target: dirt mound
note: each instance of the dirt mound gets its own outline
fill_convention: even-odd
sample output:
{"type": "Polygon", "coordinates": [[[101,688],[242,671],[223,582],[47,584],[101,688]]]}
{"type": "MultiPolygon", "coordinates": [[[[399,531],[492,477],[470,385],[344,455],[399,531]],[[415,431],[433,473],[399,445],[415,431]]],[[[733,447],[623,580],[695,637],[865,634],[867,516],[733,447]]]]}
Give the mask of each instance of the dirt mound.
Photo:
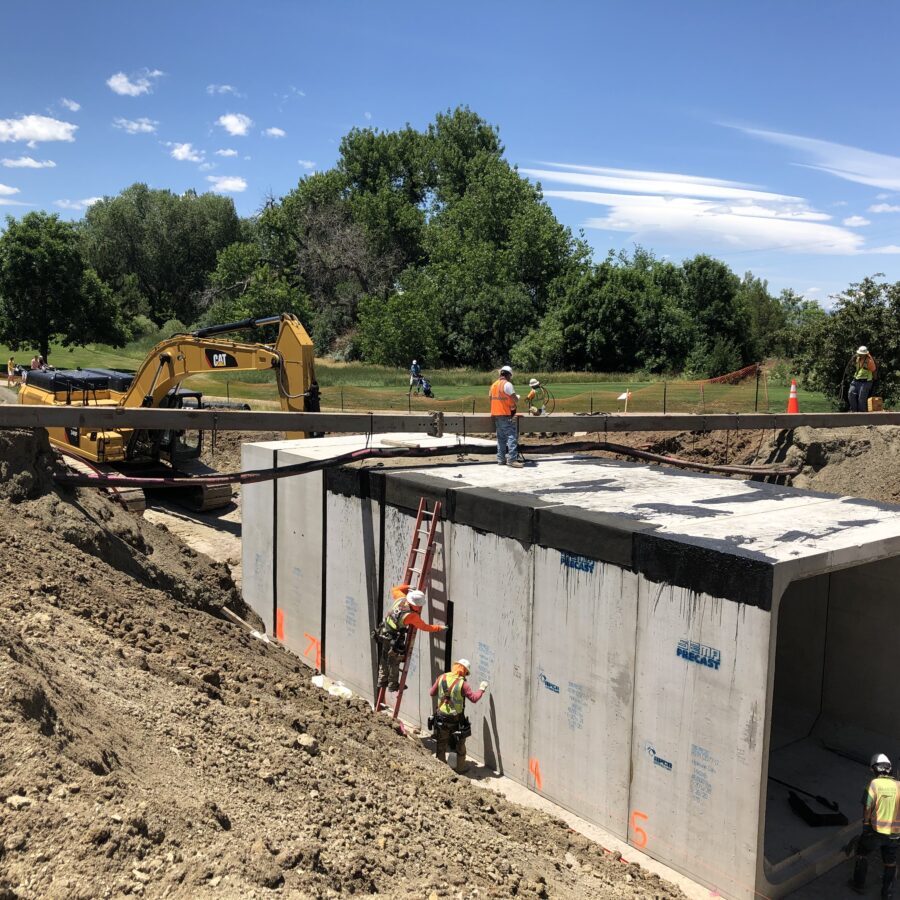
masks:
{"type": "Polygon", "coordinates": [[[94,898],[132,894],[150,897],[269,897],[277,889],[285,896],[320,898],[369,893],[398,897],[674,898],[683,895],[639,869],[614,860],[562,823],[474,788],[357,701],[343,701],[315,689],[295,656],[214,615],[224,601],[237,608],[237,596],[224,570],[116,506],[98,491],[59,492],[49,486],[46,443],[21,435],[8,446],[18,463],[8,471],[19,487],[0,498],[0,512],[9,526],[0,545],[0,720],[0,898],[94,898]]]}

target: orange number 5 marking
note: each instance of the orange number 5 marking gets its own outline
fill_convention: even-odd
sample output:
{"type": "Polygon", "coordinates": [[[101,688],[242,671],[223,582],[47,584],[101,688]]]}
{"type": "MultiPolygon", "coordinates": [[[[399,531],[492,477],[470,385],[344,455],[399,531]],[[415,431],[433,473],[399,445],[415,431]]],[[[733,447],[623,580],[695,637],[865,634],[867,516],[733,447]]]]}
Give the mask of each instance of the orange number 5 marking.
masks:
{"type": "Polygon", "coordinates": [[[633,811],[631,817],[631,827],[633,834],[633,838],[632,843],[638,848],[643,848],[647,845],[648,837],[646,831],[637,824],[638,819],[645,821],[648,820],[648,815],[638,811],[633,811]]]}

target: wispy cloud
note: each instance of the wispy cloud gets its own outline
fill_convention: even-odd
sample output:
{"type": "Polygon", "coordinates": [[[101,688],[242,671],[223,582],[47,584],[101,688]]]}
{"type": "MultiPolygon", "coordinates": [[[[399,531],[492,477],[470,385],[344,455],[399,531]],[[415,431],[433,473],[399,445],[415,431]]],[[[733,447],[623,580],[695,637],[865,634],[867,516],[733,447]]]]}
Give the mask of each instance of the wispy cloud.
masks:
{"type": "Polygon", "coordinates": [[[371,120],[372,118],[372,113],[368,111],[364,111],[364,116],[366,120],[371,120]]]}
{"type": "Polygon", "coordinates": [[[249,117],[243,114],[238,114],[228,113],[219,117],[216,123],[226,130],[231,136],[245,136],[253,124],[253,120],[249,117]]]}
{"type": "Polygon", "coordinates": [[[207,176],[207,181],[211,183],[214,191],[222,193],[236,193],[243,192],[247,187],[247,181],[241,177],[235,176],[207,176]]]}
{"type": "Polygon", "coordinates": [[[66,98],[61,98],[60,102],[64,107],[70,111],[75,112],[79,111],[81,108],[81,104],[73,100],[66,98]]]}
{"type": "Polygon", "coordinates": [[[117,128],[125,131],[129,134],[155,133],[159,122],[145,117],[134,120],[119,117],[113,120],[113,126],[117,128]]]}
{"type": "Polygon", "coordinates": [[[107,86],[116,94],[134,97],[151,93],[155,80],[163,75],[163,71],[144,69],[130,77],[122,72],[115,73],[106,82],[107,86]]]}
{"type": "Polygon", "coordinates": [[[831,216],[811,207],[804,198],[772,192],[741,182],[675,173],[605,168],[549,163],[555,169],[522,169],[523,173],[543,182],[554,182],[592,190],[552,189],[544,192],[547,197],[598,205],[608,208],[606,216],[589,218],[586,227],[631,233],[635,240],[646,241],[659,237],[678,242],[701,240],[706,244],[733,250],[777,250],[823,254],[854,254],[863,252],[864,238],[850,229],[830,224],[831,216]]]}
{"type": "Polygon", "coordinates": [[[297,161],[301,167],[309,171],[315,169],[316,163],[311,160],[307,160],[301,159],[297,161]]]}
{"type": "Polygon", "coordinates": [[[27,115],[16,119],[0,119],[0,142],[26,141],[32,147],[41,142],[59,141],[70,142],[74,141],[75,132],[79,126],[50,117],[39,115],[27,115]]]}
{"type": "Polygon", "coordinates": [[[219,149],[215,151],[215,155],[222,157],[234,157],[238,155],[237,151],[233,149],[228,148],[226,149],[219,149]]]}
{"type": "Polygon", "coordinates": [[[878,214],[900,212],[900,205],[885,203],[877,203],[879,204],[874,204],[868,207],[868,212],[878,214]]]}
{"type": "Polygon", "coordinates": [[[847,145],[796,135],[760,129],[738,127],[743,133],[797,151],[804,161],[799,164],[849,181],[892,190],[900,190],[900,157],[878,153],[847,145]]]}
{"type": "Polygon", "coordinates": [[[870,220],[858,215],[855,215],[844,218],[842,221],[842,225],[850,227],[859,227],[871,224],[870,220]]]}
{"type": "Polygon", "coordinates": [[[171,147],[170,156],[175,160],[199,163],[204,161],[204,152],[194,148],[190,142],[185,143],[179,143],[169,144],[171,147]]]}
{"type": "Polygon", "coordinates": [[[7,158],[0,160],[0,165],[9,168],[28,168],[35,169],[52,168],[56,167],[56,163],[51,160],[36,160],[27,156],[23,156],[15,159],[7,158]]]}
{"type": "Polygon", "coordinates": [[[0,196],[11,196],[20,193],[20,189],[15,187],[10,186],[0,183],[0,196]]]}
{"type": "Polygon", "coordinates": [[[234,86],[227,84],[209,84],[206,89],[206,92],[211,95],[219,95],[230,94],[236,97],[244,97],[245,95],[239,92],[234,86]]]}
{"type": "Polygon", "coordinates": [[[60,208],[68,210],[83,210],[102,200],[102,197],[92,197],[80,200],[75,200],[63,199],[55,201],[55,205],[60,208]]]}
{"type": "Polygon", "coordinates": [[[277,127],[271,127],[264,130],[263,133],[266,136],[274,138],[281,138],[286,136],[286,132],[282,129],[277,127]]]}

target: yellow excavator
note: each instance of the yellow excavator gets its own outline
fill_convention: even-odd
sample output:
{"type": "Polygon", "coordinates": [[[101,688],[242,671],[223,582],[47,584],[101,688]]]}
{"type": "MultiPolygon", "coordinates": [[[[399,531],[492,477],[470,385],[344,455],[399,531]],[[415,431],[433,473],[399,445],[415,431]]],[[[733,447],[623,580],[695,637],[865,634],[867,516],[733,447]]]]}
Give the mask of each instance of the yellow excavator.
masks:
{"type": "MultiPolygon", "coordinates": [[[[135,374],[100,368],[69,370],[29,371],[19,393],[19,403],[30,404],[174,408],[204,408],[201,393],[180,388],[180,383],[191,376],[205,373],[273,370],[282,409],[290,411],[319,411],[318,386],[315,380],[313,343],[297,318],[290,313],[212,326],[174,336],[154,346],[135,374]],[[239,331],[255,329],[278,324],[278,333],[274,344],[234,341],[219,336],[239,331]]],[[[141,470],[143,474],[159,472],[159,466],[189,474],[202,452],[202,432],[195,431],[120,429],[101,431],[78,428],[51,427],[47,429],[51,443],[71,456],[84,460],[89,464],[141,470]]],[[[207,510],[227,505],[231,499],[231,487],[201,485],[184,498],[193,509],[207,510]]],[[[142,491],[127,499],[128,508],[144,508],[142,491]]]]}

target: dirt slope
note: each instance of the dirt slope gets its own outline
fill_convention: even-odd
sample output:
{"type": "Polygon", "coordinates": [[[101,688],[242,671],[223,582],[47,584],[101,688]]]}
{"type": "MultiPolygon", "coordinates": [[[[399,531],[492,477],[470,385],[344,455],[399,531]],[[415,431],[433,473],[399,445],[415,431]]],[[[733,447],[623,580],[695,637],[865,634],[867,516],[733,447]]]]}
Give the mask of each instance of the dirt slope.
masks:
{"type": "Polygon", "coordinates": [[[0,436],[0,513],[6,526],[0,544],[0,774],[0,898],[193,897],[320,897],[372,893],[395,897],[675,898],[683,895],[636,868],[614,860],[557,821],[483,793],[435,762],[417,743],[396,733],[362,704],[330,697],[309,685],[309,672],[282,648],[263,643],[215,614],[224,602],[239,610],[240,601],[226,570],[184,547],[175,537],[119,509],[99,491],[58,492],[51,487],[47,446],[31,435],[2,432],[0,436]]]}

